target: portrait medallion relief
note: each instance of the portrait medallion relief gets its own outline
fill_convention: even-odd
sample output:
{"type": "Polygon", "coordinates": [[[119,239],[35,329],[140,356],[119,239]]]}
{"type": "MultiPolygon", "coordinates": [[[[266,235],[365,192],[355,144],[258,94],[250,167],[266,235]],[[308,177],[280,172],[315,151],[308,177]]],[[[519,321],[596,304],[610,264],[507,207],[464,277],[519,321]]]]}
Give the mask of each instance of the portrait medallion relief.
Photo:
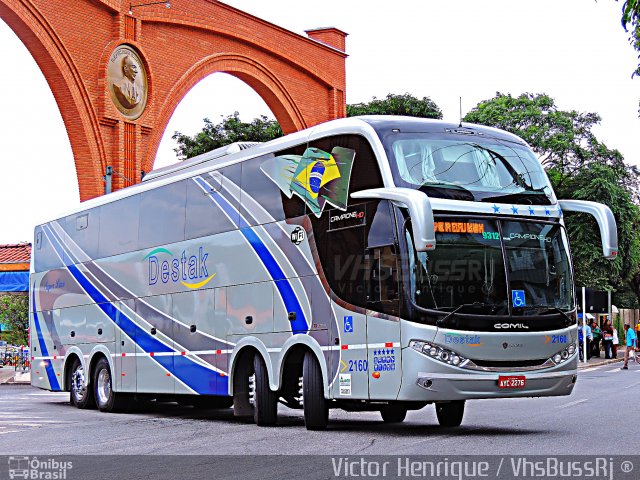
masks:
{"type": "Polygon", "coordinates": [[[147,102],[148,84],[147,74],[140,56],[135,49],[127,45],[120,45],[114,51],[109,59],[107,74],[108,87],[112,101],[121,114],[130,120],[134,120],[140,117],[144,111],[147,102]]]}

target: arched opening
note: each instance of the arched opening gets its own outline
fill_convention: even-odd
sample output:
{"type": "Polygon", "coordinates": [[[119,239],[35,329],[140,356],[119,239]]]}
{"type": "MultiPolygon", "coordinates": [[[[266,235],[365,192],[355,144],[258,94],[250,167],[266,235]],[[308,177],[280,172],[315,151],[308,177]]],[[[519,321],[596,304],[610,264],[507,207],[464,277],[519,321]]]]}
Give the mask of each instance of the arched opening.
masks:
{"type": "Polygon", "coordinates": [[[0,90],[3,94],[3,113],[0,117],[0,204],[2,208],[2,227],[0,231],[0,243],[17,243],[23,241],[33,242],[33,228],[35,224],[52,218],[79,203],[79,191],[73,154],[62,116],[52,92],[40,68],[22,42],[6,23],[0,20],[0,64],[7,66],[9,74],[0,76],[0,90]]]}
{"type": "Polygon", "coordinates": [[[195,85],[182,99],[173,113],[160,143],[153,167],[158,168],[177,162],[178,158],[174,150],[178,144],[171,138],[176,131],[192,136],[201,131],[204,125],[203,118],[208,118],[215,124],[220,123],[223,118],[238,111],[243,122],[249,122],[258,117],[263,115],[271,119],[276,118],[260,95],[244,82],[229,74],[219,72],[207,76],[195,85]]]}

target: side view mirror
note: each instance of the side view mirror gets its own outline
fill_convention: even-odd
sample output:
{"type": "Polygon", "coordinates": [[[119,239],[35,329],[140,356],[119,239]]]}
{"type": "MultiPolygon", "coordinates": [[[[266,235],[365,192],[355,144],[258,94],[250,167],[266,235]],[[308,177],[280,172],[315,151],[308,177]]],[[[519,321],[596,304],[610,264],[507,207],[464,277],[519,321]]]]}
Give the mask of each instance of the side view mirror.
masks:
{"type": "Polygon", "coordinates": [[[355,199],[373,199],[388,200],[408,209],[411,220],[412,230],[416,251],[427,251],[434,250],[436,246],[433,212],[429,198],[426,194],[417,190],[405,188],[377,188],[352,193],[351,197],[355,199]]]}
{"type": "Polygon", "coordinates": [[[571,200],[559,200],[558,202],[561,209],[568,212],[574,212],[587,213],[595,217],[599,227],[602,244],[603,256],[609,260],[613,260],[617,257],[618,249],[618,241],[616,221],[610,208],[603,204],[589,201],[571,200]]]}

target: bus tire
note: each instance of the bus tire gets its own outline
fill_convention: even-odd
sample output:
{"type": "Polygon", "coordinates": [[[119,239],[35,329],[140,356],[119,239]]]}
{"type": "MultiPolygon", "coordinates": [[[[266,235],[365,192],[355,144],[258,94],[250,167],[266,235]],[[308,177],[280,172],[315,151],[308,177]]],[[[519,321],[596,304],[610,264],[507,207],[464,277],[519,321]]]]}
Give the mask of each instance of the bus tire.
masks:
{"type": "Polygon", "coordinates": [[[389,405],[382,408],[380,411],[382,419],[385,423],[400,423],[404,421],[406,417],[407,413],[407,408],[402,406],[396,405],[389,405]]]}
{"type": "Polygon", "coordinates": [[[114,392],[112,386],[112,376],[108,362],[105,358],[101,358],[97,363],[95,368],[93,386],[96,405],[101,412],[111,412],[122,411],[127,408],[129,401],[128,397],[121,393],[114,392]]]}
{"type": "Polygon", "coordinates": [[[322,430],[326,429],[328,422],[328,403],[324,396],[324,388],[321,368],[314,354],[308,351],[305,355],[303,363],[303,406],[305,426],[309,430],[322,430]]]}
{"type": "Polygon", "coordinates": [[[80,361],[77,357],[73,363],[70,372],[69,384],[70,396],[70,403],[80,409],[86,409],[95,407],[95,404],[92,386],[88,385],[86,374],[80,361]]]}
{"type": "Polygon", "coordinates": [[[253,413],[255,423],[259,426],[271,426],[276,424],[277,420],[277,407],[278,401],[276,393],[271,390],[269,384],[268,372],[265,363],[260,355],[255,354],[253,361],[255,376],[254,389],[254,409],[253,413]]]}
{"type": "Polygon", "coordinates": [[[458,427],[462,422],[464,413],[465,401],[463,400],[458,400],[444,403],[436,402],[435,406],[436,410],[436,413],[440,426],[447,427],[458,427]]]}

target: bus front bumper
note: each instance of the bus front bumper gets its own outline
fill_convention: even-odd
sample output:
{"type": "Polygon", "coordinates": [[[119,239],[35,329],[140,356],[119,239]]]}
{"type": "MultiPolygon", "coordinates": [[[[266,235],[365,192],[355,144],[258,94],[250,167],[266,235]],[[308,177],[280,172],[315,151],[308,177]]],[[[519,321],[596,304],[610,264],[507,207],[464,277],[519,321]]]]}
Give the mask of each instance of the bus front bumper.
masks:
{"type": "MultiPolygon", "coordinates": [[[[403,381],[397,400],[416,401],[440,401],[474,399],[558,396],[571,395],[577,379],[577,361],[572,359],[565,364],[540,370],[491,372],[470,370],[439,364],[434,360],[422,358],[420,367],[414,362],[407,362],[415,368],[408,368],[404,357],[403,362],[403,381]],[[500,388],[499,380],[505,377],[515,377],[524,378],[524,385],[513,388],[500,388]]],[[[409,355],[415,354],[407,348],[409,355]]]]}

